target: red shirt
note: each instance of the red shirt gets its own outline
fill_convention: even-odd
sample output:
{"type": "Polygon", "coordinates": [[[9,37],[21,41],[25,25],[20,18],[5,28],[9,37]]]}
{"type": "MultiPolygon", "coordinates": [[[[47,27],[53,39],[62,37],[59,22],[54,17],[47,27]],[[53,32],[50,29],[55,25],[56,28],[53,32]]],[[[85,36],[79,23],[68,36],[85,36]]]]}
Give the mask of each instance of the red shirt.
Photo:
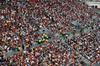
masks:
{"type": "Polygon", "coordinates": [[[62,33],[66,31],[64,30],[63,28],[62,33]]]}
{"type": "Polygon", "coordinates": [[[41,16],[44,17],[44,14],[41,16]]]}
{"type": "Polygon", "coordinates": [[[49,48],[51,45],[48,45],[49,48]]]}
{"type": "Polygon", "coordinates": [[[4,24],[4,22],[1,23],[4,24]]]}
{"type": "Polygon", "coordinates": [[[99,60],[100,59],[97,59],[97,63],[99,60]]]}

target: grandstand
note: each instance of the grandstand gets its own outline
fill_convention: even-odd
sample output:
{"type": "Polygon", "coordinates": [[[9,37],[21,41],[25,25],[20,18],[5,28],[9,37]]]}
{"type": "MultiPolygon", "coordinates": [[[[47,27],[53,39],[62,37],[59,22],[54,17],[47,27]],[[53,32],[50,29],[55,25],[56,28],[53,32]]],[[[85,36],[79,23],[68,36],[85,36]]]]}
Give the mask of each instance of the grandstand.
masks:
{"type": "MultiPolygon", "coordinates": [[[[100,14],[95,11],[82,1],[76,0],[0,0],[0,66],[100,66],[100,14]]],[[[95,0],[88,0],[89,1],[93,1],[95,0]]],[[[96,0],[95,1],[99,1],[100,0],[96,0]]],[[[84,1],[88,1],[86,0],[84,0],[84,1]]]]}

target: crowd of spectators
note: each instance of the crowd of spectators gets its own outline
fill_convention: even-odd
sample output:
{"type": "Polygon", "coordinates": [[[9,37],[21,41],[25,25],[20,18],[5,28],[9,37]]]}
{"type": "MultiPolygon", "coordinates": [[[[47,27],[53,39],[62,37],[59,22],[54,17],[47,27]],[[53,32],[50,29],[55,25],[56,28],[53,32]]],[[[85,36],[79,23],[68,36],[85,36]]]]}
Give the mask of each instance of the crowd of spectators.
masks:
{"type": "Polygon", "coordinates": [[[48,43],[46,44],[50,46],[48,47],[41,47],[43,46],[38,47],[39,51],[34,49],[38,49],[37,48],[33,48],[33,51],[31,47],[33,44],[34,46],[34,42],[38,41],[39,45],[42,42],[48,41],[48,39],[52,37],[51,34],[45,34],[45,30],[42,31],[42,34],[40,34],[39,29],[40,31],[43,26],[43,28],[47,28],[49,30],[53,33],[53,36],[57,36],[59,35],[66,36],[66,32],[70,32],[72,31],[74,35],[77,30],[73,24],[72,25],[71,21],[76,21],[81,24],[82,27],[87,28],[87,27],[92,31],[85,33],[84,33],[78,37],[75,37],[67,41],[70,46],[71,46],[81,54],[91,61],[99,61],[100,56],[99,47],[100,42],[96,35],[97,35],[100,30],[100,26],[98,22],[97,23],[95,19],[92,19],[92,15],[97,16],[97,18],[100,18],[100,16],[92,10],[92,8],[87,6],[84,2],[79,2],[76,0],[33,0],[35,1],[29,0],[0,0],[0,46],[4,48],[4,50],[2,51],[0,51],[0,53],[3,53],[11,51],[20,51],[20,48],[22,45],[26,45],[27,47],[27,51],[26,49],[25,51],[23,46],[23,50],[20,54],[13,55],[12,57],[8,57],[4,62],[4,64],[8,64],[13,65],[11,64],[16,63],[20,65],[27,65],[27,64],[31,65],[35,64],[37,66],[37,65],[46,64],[46,66],[49,65],[66,65],[70,62],[73,61],[75,65],[79,65],[79,64],[75,58],[75,60],[71,60],[72,58],[77,56],[77,54],[71,49],[66,45],[64,45],[60,40],[60,43],[48,43]],[[39,49],[39,48],[46,48],[42,50],[39,49]],[[61,46],[59,49],[59,45],[61,46]],[[56,56],[58,55],[59,57],[56,56]],[[91,41],[90,39],[91,37],[91,41]],[[85,46],[85,50],[84,48],[85,46]],[[36,55],[37,53],[37,57],[36,55]],[[50,54],[50,58],[49,56],[50,54]],[[24,41],[24,44],[23,43],[24,41]],[[64,46],[66,47],[63,47],[64,46]],[[52,57],[53,56],[55,57],[52,57]],[[69,57],[70,56],[72,57],[69,57]],[[62,59],[59,59],[60,58],[62,59]],[[66,62],[67,61],[69,62],[66,62]]]}
{"type": "Polygon", "coordinates": [[[2,65],[6,65],[17,66],[15,65],[24,66],[57,66],[55,65],[59,66],[72,65],[79,66],[78,54],[77,54],[72,50],[74,49],[72,49],[65,44],[62,43],[58,40],[53,42],[48,43],[45,45],[39,46],[35,48],[33,46],[31,49],[29,45],[26,50],[23,51],[18,54],[14,55],[11,57],[10,57],[3,59],[4,62],[0,64],[2,65]]]}
{"type": "Polygon", "coordinates": [[[85,57],[90,61],[93,63],[93,62],[97,62],[96,63],[100,60],[100,44],[99,46],[100,42],[99,39],[100,41],[100,39],[97,38],[95,30],[94,33],[90,32],[91,33],[88,32],[83,34],[82,36],[74,37],[72,39],[68,40],[68,44],[81,54],[81,55],[85,57]]]}

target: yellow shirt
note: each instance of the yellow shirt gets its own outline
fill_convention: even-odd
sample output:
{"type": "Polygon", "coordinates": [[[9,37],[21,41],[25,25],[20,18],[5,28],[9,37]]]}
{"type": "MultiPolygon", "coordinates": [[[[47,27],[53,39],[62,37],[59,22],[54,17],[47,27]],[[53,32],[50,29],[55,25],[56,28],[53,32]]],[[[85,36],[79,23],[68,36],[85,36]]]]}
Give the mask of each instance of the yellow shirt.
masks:
{"type": "Polygon", "coordinates": [[[52,5],[52,3],[49,4],[52,5]]]}
{"type": "Polygon", "coordinates": [[[63,27],[63,26],[64,25],[60,26],[63,27]]]}
{"type": "Polygon", "coordinates": [[[41,40],[38,41],[41,42],[41,40]]]}
{"type": "Polygon", "coordinates": [[[51,60],[54,62],[54,59],[51,60]]]}
{"type": "Polygon", "coordinates": [[[7,26],[7,23],[5,23],[5,26],[7,26]]]}
{"type": "Polygon", "coordinates": [[[32,50],[33,52],[33,47],[32,50]]]}
{"type": "Polygon", "coordinates": [[[46,15],[49,16],[49,14],[46,15]]]}
{"type": "Polygon", "coordinates": [[[18,47],[18,50],[20,50],[20,47],[18,47]]]}
{"type": "Polygon", "coordinates": [[[28,45],[25,46],[28,47],[28,45]]]}
{"type": "Polygon", "coordinates": [[[21,32],[20,35],[21,36],[22,36],[21,32]]]}
{"type": "Polygon", "coordinates": [[[37,48],[34,49],[37,50],[37,48]]]}
{"type": "Polygon", "coordinates": [[[77,58],[77,56],[74,56],[74,58],[77,58]]]}
{"type": "Polygon", "coordinates": [[[48,41],[47,38],[46,41],[48,41]]]}
{"type": "Polygon", "coordinates": [[[45,36],[45,34],[42,35],[45,36]]]}

